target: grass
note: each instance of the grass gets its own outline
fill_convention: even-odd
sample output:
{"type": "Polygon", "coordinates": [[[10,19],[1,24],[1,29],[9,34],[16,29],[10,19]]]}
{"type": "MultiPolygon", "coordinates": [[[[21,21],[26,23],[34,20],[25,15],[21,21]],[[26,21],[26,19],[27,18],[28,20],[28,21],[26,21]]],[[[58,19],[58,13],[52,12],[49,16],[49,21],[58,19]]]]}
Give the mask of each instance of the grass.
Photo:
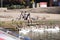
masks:
{"type": "MultiPolygon", "coordinates": [[[[4,22],[0,21],[0,27],[7,28],[12,28],[16,30],[16,27],[20,26],[19,27],[27,26],[28,24],[28,22],[26,21],[14,21],[4,22]]],[[[38,24],[39,25],[43,24],[50,25],[56,25],[54,24],[60,25],[60,21],[52,21],[54,20],[46,21],[42,21],[38,20],[40,21],[33,21],[32,24],[30,22],[30,25],[33,25],[33,26],[38,24]]]]}

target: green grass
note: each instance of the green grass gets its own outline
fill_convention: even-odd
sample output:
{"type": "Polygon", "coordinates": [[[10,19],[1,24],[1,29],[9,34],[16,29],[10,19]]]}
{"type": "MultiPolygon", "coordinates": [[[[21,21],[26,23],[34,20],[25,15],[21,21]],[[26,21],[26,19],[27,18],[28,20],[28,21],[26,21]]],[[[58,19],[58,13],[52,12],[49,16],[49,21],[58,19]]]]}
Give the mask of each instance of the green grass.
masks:
{"type": "MultiPolygon", "coordinates": [[[[26,27],[28,24],[28,22],[26,21],[16,21],[4,22],[0,21],[0,27],[5,27],[10,28],[8,27],[12,28],[16,28],[17,25],[21,26],[25,25],[26,27]],[[15,26],[14,27],[14,25],[15,25],[15,26]]],[[[43,21],[39,20],[40,21],[33,21],[32,24],[31,23],[30,21],[30,25],[32,25],[41,24],[53,25],[57,24],[60,25],[60,21],[55,21],[51,20],[47,21],[43,21]]]]}

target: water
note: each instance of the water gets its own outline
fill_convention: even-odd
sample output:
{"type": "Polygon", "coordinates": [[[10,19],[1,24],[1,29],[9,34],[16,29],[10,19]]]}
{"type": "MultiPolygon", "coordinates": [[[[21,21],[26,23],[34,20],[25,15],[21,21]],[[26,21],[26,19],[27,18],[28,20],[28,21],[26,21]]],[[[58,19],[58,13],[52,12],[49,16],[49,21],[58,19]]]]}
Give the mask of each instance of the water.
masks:
{"type": "Polygon", "coordinates": [[[60,30],[59,27],[56,26],[55,28],[48,28],[48,29],[45,29],[45,28],[35,28],[33,27],[31,29],[29,28],[29,30],[26,30],[26,29],[20,31],[20,33],[23,33],[21,34],[24,37],[26,36],[26,37],[29,37],[31,40],[60,40],[60,30]],[[22,31],[22,32],[21,32],[22,31]],[[24,33],[25,32],[25,33],[24,33]]]}

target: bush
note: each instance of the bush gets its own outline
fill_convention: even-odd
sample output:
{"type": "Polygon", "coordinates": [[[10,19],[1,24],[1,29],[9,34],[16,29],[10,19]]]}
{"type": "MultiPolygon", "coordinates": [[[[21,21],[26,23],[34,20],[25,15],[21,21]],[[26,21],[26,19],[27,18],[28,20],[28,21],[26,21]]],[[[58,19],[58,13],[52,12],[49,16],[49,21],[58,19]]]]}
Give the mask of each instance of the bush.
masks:
{"type": "Polygon", "coordinates": [[[11,5],[11,6],[7,8],[12,9],[18,9],[25,8],[25,6],[23,5],[11,5]]]}

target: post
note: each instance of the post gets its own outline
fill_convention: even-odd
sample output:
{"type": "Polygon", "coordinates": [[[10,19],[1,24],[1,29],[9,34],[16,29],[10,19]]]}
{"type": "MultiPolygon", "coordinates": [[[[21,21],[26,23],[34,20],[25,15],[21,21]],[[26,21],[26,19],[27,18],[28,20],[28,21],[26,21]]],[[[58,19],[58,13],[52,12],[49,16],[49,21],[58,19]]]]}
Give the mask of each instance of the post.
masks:
{"type": "Polygon", "coordinates": [[[1,9],[3,6],[3,0],[1,0],[1,9]]]}
{"type": "Polygon", "coordinates": [[[50,1],[49,5],[50,4],[49,6],[51,7],[53,2],[53,0],[48,0],[50,1]]]}

